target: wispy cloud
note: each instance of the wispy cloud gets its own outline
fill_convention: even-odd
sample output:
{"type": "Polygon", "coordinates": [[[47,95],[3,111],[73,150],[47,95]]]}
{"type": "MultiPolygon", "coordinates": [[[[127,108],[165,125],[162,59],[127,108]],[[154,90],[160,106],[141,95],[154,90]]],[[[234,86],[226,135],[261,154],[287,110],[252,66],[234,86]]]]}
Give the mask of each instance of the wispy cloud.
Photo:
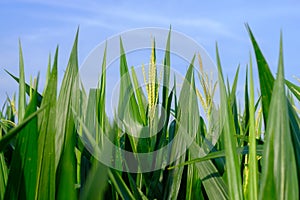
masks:
{"type": "MultiPolygon", "coordinates": [[[[101,2],[97,2],[97,3],[89,1],[82,2],[82,1],[74,3],[73,1],[49,1],[23,0],[23,2],[36,3],[46,6],[57,7],[66,9],[66,13],[55,13],[55,15],[48,14],[46,15],[38,16],[40,17],[74,23],[89,26],[96,26],[106,28],[112,30],[119,30],[123,28],[134,26],[160,26],[167,27],[171,25],[175,27],[181,27],[190,29],[194,29],[196,28],[204,32],[208,32],[211,34],[221,35],[227,37],[235,38],[236,36],[223,22],[207,17],[192,17],[187,15],[183,16],[177,16],[173,14],[169,15],[160,12],[156,12],[155,8],[148,9],[140,9],[138,10],[128,4],[121,4],[118,6],[101,2]]],[[[44,13],[35,13],[39,15],[44,13]]]]}

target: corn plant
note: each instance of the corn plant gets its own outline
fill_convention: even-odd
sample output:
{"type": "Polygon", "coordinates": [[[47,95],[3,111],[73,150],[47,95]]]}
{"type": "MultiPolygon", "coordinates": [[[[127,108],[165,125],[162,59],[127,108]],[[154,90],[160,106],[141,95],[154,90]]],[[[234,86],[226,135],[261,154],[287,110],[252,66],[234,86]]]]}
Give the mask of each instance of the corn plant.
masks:
{"type": "Polygon", "coordinates": [[[225,81],[219,51],[216,45],[216,57],[218,72],[218,82],[213,82],[205,71],[200,55],[198,55],[198,67],[195,62],[196,56],[191,60],[187,70],[181,91],[175,90],[176,80],[172,84],[170,71],[171,61],[170,46],[171,30],[167,39],[162,71],[157,70],[155,41],[153,41],[148,74],[143,66],[146,90],[142,90],[134,67],[129,69],[123,44],[120,39],[120,87],[118,105],[116,114],[119,119],[129,122],[129,126],[122,128],[115,119],[111,119],[107,114],[105,102],[107,85],[106,78],[106,49],[102,61],[102,71],[97,88],[86,91],[80,86],[77,48],[78,40],[77,32],[61,86],[58,89],[58,47],[53,60],[49,59],[45,88],[42,93],[37,92],[39,76],[30,84],[25,83],[24,66],[21,44],[19,50],[19,77],[7,72],[19,84],[18,98],[8,98],[0,110],[0,199],[252,199],[299,199],[300,161],[300,123],[297,105],[300,100],[300,87],[284,78],[283,46],[282,35],[280,39],[278,69],[275,79],[248,25],[246,26],[254,51],[259,80],[259,91],[256,99],[253,70],[254,66],[251,55],[246,75],[244,99],[239,100],[236,95],[239,73],[238,68],[232,85],[225,81]],[[152,171],[134,173],[130,171],[134,166],[129,162],[124,161],[124,154],[106,145],[110,142],[119,148],[136,154],[154,152],[169,144],[168,155],[157,155],[143,159],[133,156],[131,161],[141,164],[159,166],[152,171]],[[220,138],[205,156],[201,155],[206,136],[216,130],[220,132],[220,138]],[[216,117],[213,111],[213,100],[218,84],[220,95],[219,113],[216,117]],[[180,140],[176,139],[181,132],[180,125],[184,125],[191,134],[180,140]],[[101,163],[102,156],[109,156],[111,165],[120,167],[122,171],[101,163]],[[178,157],[178,152],[186,146],[186,140],[193,138],[186,152],[178,157]],[[130,131],[136,131],[140,134],[148,133],[148,138],[134,137],[130,131]],[[175,157],[174,161],[164,165],[158,162],[164,158],[171,159],[175,157]],[[157,107],[159,103],[166,112],[164,117],[157,107]],[[206,116],[200,116],[200,106],[204,108],[206,116]],[[239,101],[245,105],[243,109],[238,107],[239,101]],[[195,81],[200,83],[199,89],[195,81]]]}

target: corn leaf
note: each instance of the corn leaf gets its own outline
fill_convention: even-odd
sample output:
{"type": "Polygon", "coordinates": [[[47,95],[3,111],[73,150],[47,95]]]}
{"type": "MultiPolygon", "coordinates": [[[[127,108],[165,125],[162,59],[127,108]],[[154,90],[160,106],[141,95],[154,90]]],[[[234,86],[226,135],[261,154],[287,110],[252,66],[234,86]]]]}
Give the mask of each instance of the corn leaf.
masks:
{"type": "Polygon", "coordinates": [[[146,99],[144,95],[143,90],[139,88],[139,84],[138,80],[134,67],[132,67],[131,70],[132,77],[134,88],[135,93],[139,109],[139,111],[141,118],[143,122],[143,125],[146,125],[146,120],[147,122],[146,115],[146,104],[145,106],[146,99]]]}
{"type": "Polygon", "coordinates": [[[300,87],[287,80],[285,82],[288,87],[293,94],[294,94],[296,98],[300,101],[300,87]]]}
{"type": "Polygon", "coordinates": [[[112,184],[120,196],[124,199],[134,199],[134,197],[132,193],[130,191],[126,184],[123,180],[119,173],[114,170],[108,170],[108,174],[110,179],[112,183],[112,184]]]}
{"type": "Polygon", "coordinates": [[[163,81],[163,85],[162,100],[162,104],[164,108],[167,108],[168,103],[169,87],[168,89],[170,82],[170,66],[171,62],[170,55],[170,48],[171,32],[171,28],[170,28],[168,36],[167,41],[166,47],[164,60],[163,81]]]}
{"type": "Polygon", "coordinates": [[[23,119],[25,112],[26,104],[25,87],[25,79],[24,66],[23,55],[22,50],[21,43],[19,40],[19,78],[20,76],[19,85],[19,92],[18,109],[18,119],[20,123],[23,119]]]}
{"type": "MultiPolygon", "coordinates": [[[[34,87],[33,89],[29,84],[25,83],[25,90],[28,96],[30,95],[30,91],[34,91],[34,87]]],[[[41,102],[43,97],[38,91],[37,94],[37,106],[39,107],[41,106],[41,102]]],[[[7,73],[16,81],[20,84],[20,79],[15,76],[6,70],[4,69],[6,73],[7,73]]]]}
{"type": "Polygon", "coordinates": [[[224,143],[226,159],[226,163],[227,173],[230,178],[228,181],[229,193],[231,199],[243,199],[242,190],[242,184],[240,174],[240,168],[237,153],[235,150],[236,146],[236,142],[234,138],[235,130],[234,121],[231,110],[228,104],[228,98],[226,93],[226,89],[223,76],[218,49],[216,47],[217,60],[217,64],[219,72],[220,95],[221,101],[221,111],[220,113],[221,127],[224,126],[223,131],[224,143]]]}
{"type": "Polygon", "coordinates": [[[249,133],[250,153],[249,158],[249,198],[251,200],[256,200],[258,197],[258,169],[256,145],[256,141],[255,120],[255,113],[254,96],[254,92],[253,73],[252,60],[250,56],[250,89],[249,116],[249,120],[250,124],[249,133]]]}
{"type": "Polygon", "coordinates": [[[31,123],[31,120],[35,119],[36,116],[46,108],[47,107],[43,107],[38,110],[34,112],[27,117],[19,124],[15,127],[11,129],[8,133],[3,136],[0,141],[0,152],[3,152],[7,146],[11,141],[11,140],[15,138],[30,121],[31,123]]]}
{"type": "Polygon", "coordinates": [[[39,126],[38,149],[37,177],[36,195],[36,199],[55,199],[55,136],[56,131],[55,127],[56,113],[56,107],[57,85],[57,74],[58,52],[58,46],[56,50],[53,66],[52,70],[49,76],[48,82],[45,90],[44,97],[41,103],[42,107],[43,106],[47,105],[45,111],[41,113],[39,120],[39,126]]]}
{"type": "MultiPolygon", "coordinates": [[[[176,166],[169,167],[169,169],[172,169],[181,166],[187,165],[194,164],[198,162],[201,162],[218,158],[224,157],[226,156],[225,151],[226,150],[222,150],[218,151],[212,152],[203,157],[199,158],[192,159],[180,164],[176,166]]],[[[236,150],[237,154],[245,155],[249,154],[249,146],[244,146],[242,147],[237,147],[236,150]]],[[[256,151],[257,149],[256,154],[261,156],[263,151],[263,147],[262,145],[258,145],[256,151]]]]}
{"type": "Polygon", "coordinates": [[[280,40],[280,51],[278,69],[277,78],[275,82],[274,89],[270,106],[270,114],[268,119],[263,157],[263,165],[259,198],[262,199],[270,198],[275,199],[297,199],[299,196],[299,189],[297,175],[297,171],[294,150],[292,145],[289,121],[287,99],[285,94],[284,79],[283,54],[282,45],[282,37],[280,40]]]}
{"type": "MultiPolygon", "coordinates": [[[[195,165],[202,183],[205,189],[205,192],[209,199],[217,200],[220,199],[228,199],[229,197],[229,193],[228,188],[218,170],[210,159],[205,159],[205,157],[199,158],[199,154],[201,155],[202,150],[200,146],[194,142],[193,142],[190,148],[189,149],[191,153],[192,159],[191,163],[192,162],[197,159],[201,159],[203,158],[203,163],[202,161],[200,162],[194,163],[195,165]]],[[[221,155],[217,155],[216,158],[220,156],[221,155]]],[[[224,152],[223,157],[225,154],[224,152]]]]}
{"type": "Polygon", "coordinates": [[[250,25],[246,24],[246,28],[249,34],[254,50],[256,58],[259,75],[259,79],[261,92],[261,96],[263,113],[264,121],[266,127],[268,116],[270,103],[271,101],[271,97],[273,89],[274,82],[274,78],[270,70],[269,66],[260,49],[249,26],[250,25]]]}
{"type": "MultiPolygon", "coordinates": [[[[261,98],[263,110],[263,114],[265,125],[266,127],[267,123],[267,118],[269,110],[269,107],[272,95],[273,88],[274,82],[274,78],[270,70],[268,65],[265,60],[259,47],[248,25],[246,25],[247,28],[251,39],[254,50],[256,55],[257,65],[259,73],[260,84],[261,94],[261,98]]],[[[300,137],[299,118],[292,107],[291,102],[287,101],[288,106],[288,110],[289,122],[291,128],[291,132],[292,141],[296,158],[298,174],[298,181],[300,181],[300,137]]]]}
{"type": "Polygon", "coordinates": [[[79,96],[78,89],[79,91],[78,72],[78,56],[77,52],[78,38],[79,29],[76,35],[75,40],[70,57],[64,78],[62,83],[60,92],[57,103],[56,126],[56,150],[55,154],[57,169],[56,179],[57,183],[56,188],[56,199],[75,199],[75,189],[76,171],[75,154],[74,150],[75,146],[76,132],[75,128],[74,119],[71,108],[76,109],[77,103],[79,96]]]}
{"type": "MultiPolygon", "coordinates": [[[[11,166],[9,172],[5,194],[4,199],[19,199],[23,198],[30,199],[34,199],[35,195],[36,180],[37,156],[37,144],[38,132],[37,115],[31,120],[26,125],[20,132],[17,138],[15,149],[13,153],[12,161],[11,166]]],[[[37,106],[37,93],[35,92],[28,106],[24,115],[24,118],[29,117],[32,113],[36,112],[37,106]]]]}
{"type": "MultiPolygon", "coordinates": [[[[4,155],[1,151],[0,156],[0,199],[3,199],[4,197],[5,190],[7,182],[8,174],[8,168],[6,164],[4,155]]],[[[2,137],[2,127],[0,127],[0,140],[2,137]]]]}

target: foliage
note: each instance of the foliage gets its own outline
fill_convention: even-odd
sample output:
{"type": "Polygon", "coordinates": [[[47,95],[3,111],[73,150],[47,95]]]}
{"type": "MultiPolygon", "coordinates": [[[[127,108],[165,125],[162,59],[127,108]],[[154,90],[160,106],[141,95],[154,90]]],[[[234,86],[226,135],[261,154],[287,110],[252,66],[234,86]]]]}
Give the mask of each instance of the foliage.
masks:
{"type": "MultiPolygon", "coordinates": [[[[123,45],[120,39],[120,73],[121,81],[118,111],[120,119],[132,122],[131,128],[138,128],[134,124],[148,127],[147,131],[154,136],[147,138],[138,138],[129,133],[130,129],[122,129],[108,117],[105,110],[106,86],[106,50],[103,57],[102,72],[98,87],[90,91],[88,97],[78,81],[78,68],[77,53],[78,31],[61,86],[57,89],[57,73],[58,51],[57,47],[52,66],[50,58],[45,88],[42,94],[37,92],[38,76],[33,86],[25,83],[24,66],[21,43],[19,57],[19,78],[9,73],[19,84],[18,101],[8,98],[0,112],[0,199],[140,199],[295,199],[299,199],[300,161],[300,122],[295,102],[299,102],[300,87],[284,79],[284,70],[282,36],[280,40],[277,78],[273,77],[268,64],[248,25],[246,25],[255,54],[260,86],[260,97],[255,98],[254,90],[253,65],[251,55],[245,83],[244,109],[239,109],[236,93],[239,71],[238,69],[232,86],[225,82],[219,54],[217,47],[218,83],[211,81],[203,69],[201,55],[198,55],[199,69],[195,66],[195,56],[189,65],[182,88],[178,97],[172,81],[170,70],[171,63],[170,46],[171,30],[168,36],[166,45],[163,71],[158,73],[156,65],[156,50],[154,41],[151,56],[148,78],[144,71],[146,90],[140,90],[135,68],[129,70],[123,45]],[[189,132],[194,133],[195,137],[187,152],[170,164],[152,172],[136,173],[127,172],[131,165],[121,161],[122,156],[106,145],[103,138],[107,137],[118,147],[134,153],[152,152],[163,147],[172,141],[180,132],[179,124],[188,127],[189,132]],[[201,156],[201,149],[206,136],[210,134],[216,124],[219,124],[220,137],[215,145],[206,156],[201,156]],[[90,153],[98,148],[105,148],[106,153],[114,158],[112,162],[123,165],[124,171],[119,171],[109,167],[98,161],[96,154],[90,153]],[[220,90],[220,106],[218,116],[213,115],[213,100],[217,84],[220,90]],[[155,108],[159,102],[167,112],[165,117],[155,108]],[[199,111],[199,104],[204,108],[206,117],[210,121],[204,121],[199,111]],[[74,109],[78,111],[77,106],[86,106],[86,114],[76,113],[74,109]],[[79,139],[84,136],[90,138],[90,148],[79,139]],[[195,71],[201,88],[197,88],[195,71]],[[128,110],[124,110],[124,103],[130,104],[128,110]],[[101,127],[90,131],[95,124],[101,127]],[[165,124],[158,130],[164,117],[165,124]],[[191,110],[196,111],[197,116],[191,115],[191,110]],[[163,79],[163,87],[158,83],[163,79]],[[86,97],[87,101],[80,101],[86,97]]],[[[170,149],[169,157],[176,156],[176,152],[185,146],[175,140],[170,149]]],[[[155,158],[148,163],[155,164],[155,158]]]]}

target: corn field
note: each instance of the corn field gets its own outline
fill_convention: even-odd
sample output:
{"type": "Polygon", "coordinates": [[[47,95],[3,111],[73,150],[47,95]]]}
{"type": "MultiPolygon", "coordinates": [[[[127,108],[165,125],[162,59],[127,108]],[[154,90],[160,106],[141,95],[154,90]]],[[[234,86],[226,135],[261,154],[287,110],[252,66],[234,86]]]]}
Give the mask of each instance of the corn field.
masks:
{"type": "Polygon", "coordinates": [[[0,111],[0,199],[218,199],[251,199],[299,199],[300,161],[300,124],[298,104],[300,100],[300,87],[285,79],[284,74],[283,47],[282,36],[280,37],[278,66],[276,76],[272,74],[268,64],[249,26],[246,26],[255,56],[250,56],[246,74],[241,75],[238,68],[232,86],[224,77],[218,48],[216,45],[216,61],[218,72],[218,80],[213,83],[203,69],[200,55],[195,55],[187,69],[181,91],[175,91],[176,80],[172,82],[170,70],[171,62],[170,45],[171,29],[168,35],[164,54],[163,71],[158,71],[156,67],[156,51],[154,42],[151,52],[149,72],[144,74],[146,90],[138,89],[139,81],[134,68],[129,69],[124,50],[127,45],[120,40],[120,87],[117,112],[119,119],[131,121],[127,128],[122,128],[106,112],[107,79],[106,74],[106,51],[103,56],[101,77],[97,88],[87,92],[82,88],[78,79],[79,68],[77,51],[78,37],[77,33],[62,83],[58,85],[58,47],[53,60],[49,59],[46,81],[43,91],[38,91],[39,75],[32,84],[25,81],[24,66],[21,44],[19,50],[19,75],[14,75],[7,71],[8,75],[17,81],[19,89],[16,96],[8,97],[0,111]],[[119,149],[131,152],[135,155],[154,152],[166,146],[168,147],[167,155],[158,154],[143,160],[132,155],[131,161],[142,165],[157,166],[153,171],[140,171],[132,172],[132,163],[126,161],[121,151],[117,151],[108,144],[109,142],[119,149]],[[206,140],[214,131],[218,131],[219,138],[203,156],[202,152],[207,144],[206,140]],[[238,98],[236,94],[239,76],[245,77],[243,98],[238,98]],[[185,143],[185,138],[176,139],[181,133],[180,124],[185,127],[193,140],[185,143]],[[149,133],[151,137],[136,137],[129,132],[137,129],[139,134],[149,133]],[[257,67],[259,82],[254,86],[253,67],[257,67]],[[116,167],[111,167],[101,161],[104,155],[109,159],[109,163],[116,167]],[[214,105],[213,99],[216,94],[220,97],[220,105],[214,105]],[[158,160],[167,158],[172,160],[164,165],[158,160]],[[164,116],[156,107],[159,103],[165,112],[164,116]],[[200,106],[205,112],[205,116],[200,116],[200,106]],[[124,109],[124,102],[130,105],[124,109]],[[163,86],[158,83],[163,80],[163,86]]]}

